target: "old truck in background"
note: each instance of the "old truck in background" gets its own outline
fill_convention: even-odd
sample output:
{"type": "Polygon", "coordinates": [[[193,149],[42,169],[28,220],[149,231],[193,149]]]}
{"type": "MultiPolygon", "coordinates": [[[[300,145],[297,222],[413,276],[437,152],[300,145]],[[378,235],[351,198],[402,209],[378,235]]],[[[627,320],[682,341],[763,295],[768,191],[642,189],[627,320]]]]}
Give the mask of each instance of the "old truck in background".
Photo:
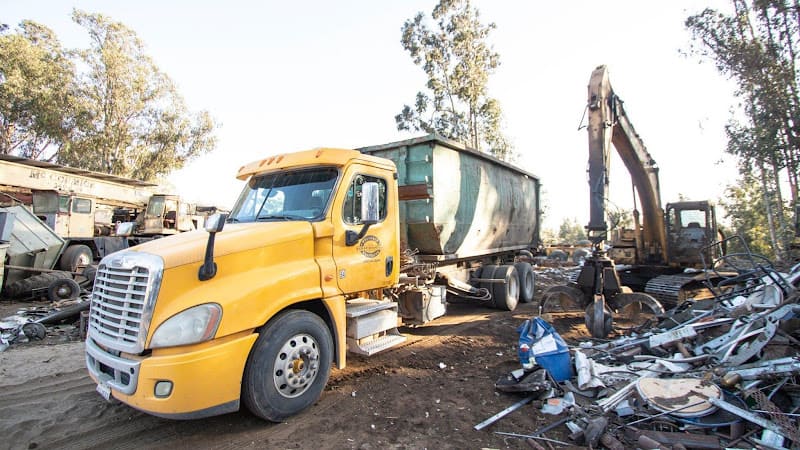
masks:
{"type": "Polygon", "coordinates": [[[534,279],[529,260],[539,246],[539,178],[495,158],[434,135],[356,150],[322,148],[273,156],[242,166],[237,177],[247,182],[229,217],[214,214],[206,224],[206,230],[180,234],[143,244],[102,259],[92,296],[86,351],[87,368],[100,394],[162,418],[190,419],[238,411],[241,403],[263,420],[280,421],[315,403],[326,384],[332,365],[344,369],[347,350],[367,356],[403,343],[397,324],[423,324],[445,314],[448,301],[468,301],[507,310],[533,298],[534,279]]]}
{"type": "Polygon", "coordinates": [[[116,223],[134,220],[145,207],[156,185],[136,180],[7,155],[0,155],[0,191],[6,194],[0,201],[16,200],[20,203],[30,206],[35,214],[67,242],[56,267],[68,271],[74,271],[80,266],[86,266],[94,260],[126,246],[126,240],[113,236],[116,223]]]}
{"type": "Polygon", "coordinates": [[[134,235],[140,238],[171,235],[187,231],[202,229],[206,217],[216,212],[217,208],[212,206],[206,207],[187,202],[178,195],[162,194],[153,194],[149,199],[144,212],[136,217],[134,235]]]}
{"type": "Polygon", "coordinates": [[[65,240],[66,244],[55,267],[65,271],[73,271],[113,252],[148,239],[201,228],[204,220],[215,208],[203,208],[187,202],[177,195],[155,193],[158,185],[137,180],[8,155],[0,155],[0,193],[0,204],[24,204],[31,208],[34,214],[65,240]],[[131,236],[116,236],[116,225],[127,222],[137,223],[131,236]]]}

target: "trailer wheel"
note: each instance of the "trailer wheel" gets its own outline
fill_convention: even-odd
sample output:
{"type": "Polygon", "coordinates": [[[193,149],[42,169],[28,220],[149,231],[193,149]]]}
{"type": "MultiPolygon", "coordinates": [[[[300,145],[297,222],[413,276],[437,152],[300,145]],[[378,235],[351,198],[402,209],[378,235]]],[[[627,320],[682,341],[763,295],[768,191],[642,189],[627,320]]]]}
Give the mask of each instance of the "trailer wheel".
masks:
{"type": "Polygon", "coordinates": [[[60,259],[59,264],[59,269],[66,271],[75,272],[79,266],[89,266],[93,261],[93,253],[90,247],[80,244],[70,246],[65,250],[60,259]]]}
{"type": "Polygon", "coordinates": [[[81,289],[80,285],[73,279],[69,278],[61,278],[51,283],[48,287],[48,299],[52,302],[76,299],[80,295],[81,289]]]}
{"type": "Polygon", "coordinates": [[[516,270],[513,265],[504,265],[498,267],[494,273],[494,280],[504,280],[504,283],[493,283],[493,300],[495,308],[503,310],[512,311],[516,308],[519,300],[519,283],[516,270]]]}
{"type": "Polygon", "coordinates": [[[533,301],[535,290],[535,275],[531,265],[526,262],[519,262],[514,265],[516,270],[519,282],[519,301],[523,303],[528,303],[533,301]]]}
{"type": "Polygon", "coordinates": [[[333,349],[332,337],[326,324],[315,314],[300,310],[288,310],[278,315],[260,330],[260,335],[252,349],[245,368],[243,380],[242,399],[246,407],[255,415],[263,419],[275,422],[280,422],[310,406],[318,399],[327,382],[332,361],[333,349]]]}

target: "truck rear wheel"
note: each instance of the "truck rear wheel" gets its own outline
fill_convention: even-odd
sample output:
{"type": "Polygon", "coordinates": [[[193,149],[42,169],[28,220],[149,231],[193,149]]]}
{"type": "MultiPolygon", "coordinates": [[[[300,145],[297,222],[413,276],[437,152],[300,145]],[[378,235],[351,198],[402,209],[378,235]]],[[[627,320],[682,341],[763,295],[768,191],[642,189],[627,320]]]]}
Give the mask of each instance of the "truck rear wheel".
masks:
{"type": "Polygon", "coordinates": [[[519,300],[519,283],[516,270],[513,265],[504,265],[498,267],[494,272],[494,280],[502,280],[505,282],[499,283],[500,282],[493,283],[493,300],[495,308],[503,310],[512,311],[516,308],[519,300]]]}
{"type": "Polygon", "coordinates": [[[64,252],[59,261],[59,269],[66,271],[75,272],[79,266],[87,267],[93,262],[93,253],[90,247],[80,244],[69,246],[64,252]]]}
{"type": "Polygon", "coordinates": [[[318,399],[328,380],[333,354],[333,342],[328,327],[316,314],[300,310],[289,310],[278,315],[262,328],[248,359],[243,378],[242,399],[246,407],[255,415],[263,419],[275,422],[280,422],[310,406],[318,399]]]}
{"type": "Polygon", "coordinates": [[[528,303],[533,301],[535,289],[535,275],[531,265],[526,262],[519,262],[514,265],[519,281],[519,301],[523,303],[528,303]]]}

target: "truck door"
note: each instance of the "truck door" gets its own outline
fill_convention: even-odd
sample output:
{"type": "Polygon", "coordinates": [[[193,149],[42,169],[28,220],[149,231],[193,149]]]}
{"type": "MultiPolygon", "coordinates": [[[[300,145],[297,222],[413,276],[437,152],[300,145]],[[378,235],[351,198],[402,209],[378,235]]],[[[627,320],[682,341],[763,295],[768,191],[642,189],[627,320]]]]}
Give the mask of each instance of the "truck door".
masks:
{"type": "Polygon", "coordinates": [[[74,196],[70,198],[70,206],[68,220],[69,237],[81,237],[85,238],[92,237],[94,233],[94,203],[92,199],[74,196]]]}
{"type": "Polygon", "coordinates": [[[359,165],[354,165],[347,170],[342,179],[342,188],[338,190],[331,215],[335,230],[334,235],[333,254],[337,270],[337,280],[339,288],[346,293],[351,293],[386,287],[392,285],[398,271],[399,244],[398,239],[399,229],[395,180],[387,176],[387,171],[359,165]],[[377,223],[370,226],[363,237],[353,245],[346,245],[346,234],[348,230],[357,233],[364,227],[361,216],[362,185],[367,182],[378,183],[379,193],[379,219],[377,223]]]}

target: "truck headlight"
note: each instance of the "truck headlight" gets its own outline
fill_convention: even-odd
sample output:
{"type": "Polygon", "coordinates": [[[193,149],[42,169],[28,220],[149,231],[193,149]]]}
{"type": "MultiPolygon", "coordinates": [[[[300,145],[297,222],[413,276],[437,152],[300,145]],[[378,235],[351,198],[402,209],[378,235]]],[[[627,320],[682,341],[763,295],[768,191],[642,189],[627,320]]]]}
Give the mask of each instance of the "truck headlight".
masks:
{"type": "Polygon", "coordinates": [[[213,303],[209,303],[196,306],[181,312],[170,318],[159,326],[152,337],[150,348],[157,348],[193,344],[211,339],[215,334],[222,315],[222,309],[220,305],[213,303]]]}

